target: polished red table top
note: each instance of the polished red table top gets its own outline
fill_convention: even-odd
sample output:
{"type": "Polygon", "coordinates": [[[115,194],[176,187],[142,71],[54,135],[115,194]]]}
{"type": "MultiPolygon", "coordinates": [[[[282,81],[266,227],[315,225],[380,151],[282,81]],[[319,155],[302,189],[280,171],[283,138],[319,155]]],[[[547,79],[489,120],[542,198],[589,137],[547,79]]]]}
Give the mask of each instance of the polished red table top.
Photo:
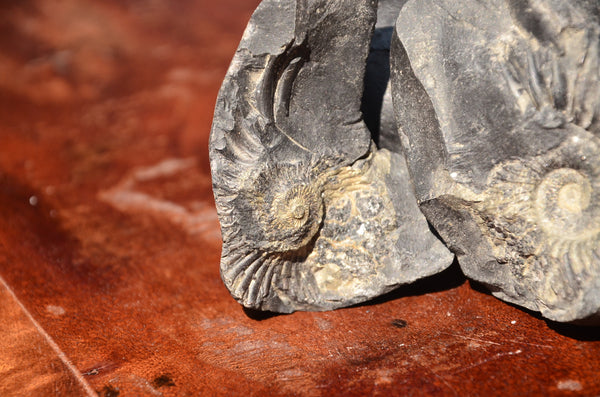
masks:
{"type": "Polygon", "coordinates": [[[219,278],[220,232],[213,203],[207,155],[207,142],[217,91],[256,0],[194,1],[119,1],[65,0],[58,2],[31,0],[0,4],[0,340],[0,396],[46,396],[213,395],[600,395],[600,330],[548,323],[536,315],[499,301],[464,278],[456,266],[439,275],[401,289],[370,304],[329,312],[272,316],[244,311],[229,295],[219,278]]]}

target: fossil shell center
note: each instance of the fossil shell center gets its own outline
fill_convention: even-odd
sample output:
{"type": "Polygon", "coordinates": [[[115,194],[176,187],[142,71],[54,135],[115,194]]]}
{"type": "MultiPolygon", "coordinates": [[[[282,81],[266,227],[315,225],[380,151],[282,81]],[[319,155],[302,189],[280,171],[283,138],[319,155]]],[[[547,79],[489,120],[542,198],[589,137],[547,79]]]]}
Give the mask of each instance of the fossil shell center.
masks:
{"type": "Polygon", "coordinates": [[[593,191],[592,185],[588,177],[578,170],[567,168],[561,168],[552,171],[547,174],[538,187],[536,201],[539,219],[543,229],[550,234],[563,234],[576,235],[584,231],[588,227],[584,212],[590,207],[593,191]]]}

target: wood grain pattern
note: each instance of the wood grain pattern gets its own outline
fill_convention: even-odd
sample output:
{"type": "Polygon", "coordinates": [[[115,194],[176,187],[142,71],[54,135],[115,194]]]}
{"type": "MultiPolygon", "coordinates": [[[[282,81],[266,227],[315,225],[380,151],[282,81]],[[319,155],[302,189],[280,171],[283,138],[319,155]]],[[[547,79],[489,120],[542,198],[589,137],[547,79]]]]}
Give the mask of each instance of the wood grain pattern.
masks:
{"type": "MultiPolygon", "coordinates": [[[[0,395],[96,395],[80,373],[72,364],[52,339],[29,314],[16,298],[5,281],[0,278],[0,317],[4,325],[0,330],[0,355],[2,359],[0,367],[0,395]]],[[[54,313],[59,313],[61,309],[55,306],[47,309],[54,313]]]]}
{"type": "Polygon", "coordinates": [[[208,132],[217,91],[247,19],[257,2],[237,1],[212,2],[66,1],[55,4],[33,1],[1,4],[0,20],[0,276],[6,283],[0,287],[0,396],[84,395],[86,384],[101,396],[158,395],[505,395],[509,394],[600,395],[600,330],[560,326],[502,302],[467,282],[456,267],[367,305],[330,312],[274,316],[245,312],[230,296],[219,277],[220,237],[210,187],[207,153],[208,132]],[[28,312],[86,382],[82,384],[27,316],[28,312]]]}

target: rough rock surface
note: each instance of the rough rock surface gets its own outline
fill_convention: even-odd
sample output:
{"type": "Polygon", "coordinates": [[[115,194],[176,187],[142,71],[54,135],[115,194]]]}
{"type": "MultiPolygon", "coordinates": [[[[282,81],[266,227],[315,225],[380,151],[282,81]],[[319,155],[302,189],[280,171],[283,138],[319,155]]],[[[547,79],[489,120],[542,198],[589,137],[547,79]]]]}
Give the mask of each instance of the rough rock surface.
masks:
{"type": "Polygon", "coordinates": [[[466,275],[487,285],[496,297],[542,313],[547,318],[559,321],[598,321],[600,310],[600,147],[599,5],[597,1],[528,0],[524,1],[491,0],[487,1],[420,0],[407,3],[400,13],[392,46],[392,74],[393,97],[403,145],[421,209],[457,257],[466,275]]]}
{"type": "Polygon", "coordinates": [[[221,275],[232,296],[246,307],[281,312],[300,310],[326,310],[355,304],[385,293],[398,286],[441,271],[451,263],[453,256],[429,230],[427,222],[417,206],[404,158],[397,153],[377,149],[360,111],[366,60],[376,17],[376,2],[364,0],[310,1],[282,1],[264,0],[254,13],[233,60],[218,97],[209,145],[214,192],[223,235],[221,275]]]}

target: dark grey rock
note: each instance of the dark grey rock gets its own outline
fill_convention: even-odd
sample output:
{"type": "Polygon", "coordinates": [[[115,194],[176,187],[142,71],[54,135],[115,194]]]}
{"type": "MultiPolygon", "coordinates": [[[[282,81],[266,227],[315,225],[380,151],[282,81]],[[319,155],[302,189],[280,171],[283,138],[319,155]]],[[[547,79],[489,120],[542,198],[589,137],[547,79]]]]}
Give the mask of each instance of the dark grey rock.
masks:
{"type": "Polygon", "coordinates": [[[367,61],[364,82],[364,91],[361,109],[363,113],[365,122],[370,131],[375,142],[379,148],[384,148],[400,154],[402,150],[396,125],[391,93],[390,78],[390,48],[394,25],[401,8],[407,0],[380,0],[378,4],[376,25],[371,41],[369,54],[367,61]]]}
{"type": "Polygon", "coordinates": [[[599,1],[517,0],[411,0],[404,6],[397,21],[392,47],[392,87],[398,125],[420,208],[457,257],[466,275],[487,285],[496,297],[541,312],[548,319],[567,322],[600,317],[600,121],[599,1]]]}
{"type": "Polygon", "coordinates": [[[221,271],[223,281],[236,300],[250,308],[283,312],[298,310],[326,310],[355,304],[387,292],[400,285],[443,270],[452,262],[453,256],[431,232],[425,219],[418,209],[404,159],[400,154],[376,147],[362,118],[361,105],[366,61],[376,17],[376,1],[339,0],[282,1],[266,0],[259,5],[247,28],[219,93],[209,145],[214,194],[223,236],[221,271]]]}

